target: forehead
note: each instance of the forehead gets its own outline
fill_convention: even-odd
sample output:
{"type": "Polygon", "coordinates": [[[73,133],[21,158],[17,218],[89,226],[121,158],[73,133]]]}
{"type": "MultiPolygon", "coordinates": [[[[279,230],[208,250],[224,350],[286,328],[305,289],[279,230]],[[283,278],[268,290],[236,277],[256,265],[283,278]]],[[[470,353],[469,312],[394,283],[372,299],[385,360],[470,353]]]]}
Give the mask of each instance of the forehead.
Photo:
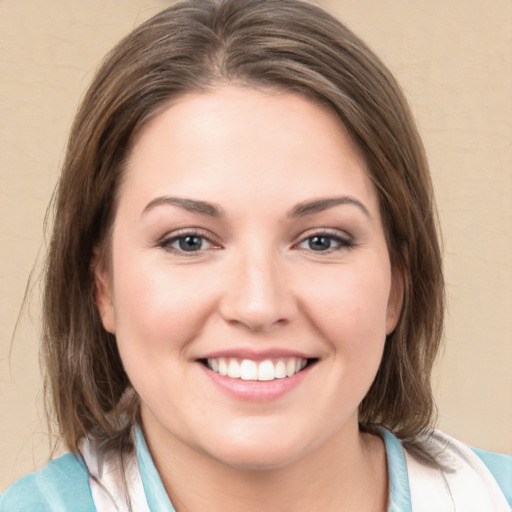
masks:
{"type": "Polygon", "coordinates": [[[224,87],[205,93],[184,95],[149,122],[137,136],[127,166],[120,194],[135,192],[148,198],[171,193],[215,202],[220,193],[225,198],[230,190],[234,196],[257,199],[272,199],[285,203],[299,202],[309,197],[338,195],[348,192],[362,196],[365,200],[376,204],[376,193],[368,177],[365,161],[338,118],[328,109],[300,95],[288,92],[237,87],[224,87]]]}

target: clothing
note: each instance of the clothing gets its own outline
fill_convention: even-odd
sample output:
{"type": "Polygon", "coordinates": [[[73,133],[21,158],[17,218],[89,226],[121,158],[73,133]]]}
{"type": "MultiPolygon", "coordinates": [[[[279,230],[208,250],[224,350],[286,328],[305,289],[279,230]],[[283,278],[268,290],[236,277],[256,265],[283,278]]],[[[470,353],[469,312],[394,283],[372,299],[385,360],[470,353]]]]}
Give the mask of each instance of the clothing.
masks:
{"type": "MultiPolygon", "coordinates": [[[[381,429],[387,452],[390,493],[388,512],[506,512],[512,510],[512,456],[501,455],[467,448],[462,443],[436,431],[432,437],[434,444],[443,449],[442,458],[451,469],[444,472],[421,463],[403,448],[398,439],[389,431],[381,429]],[[462,500],[455,509],[451,499],[462,500]],[[487,505],[478,504],[479,499],[486,500],[489,494],[487,505]],[[449,503],[439,504],[444,495],[449,503]]],[[[115,510],[103,488],[96,480],[100,480],[106,487],[110,488],[119,511],[123,511],[123,488],[116,480],[115,461],[100,458],[91,444],[85,442],[81,448],[83,456],[76,454],[67,454],[51,462],[42,470],[28,475],[15,482],[0,498],[0,512],[99,512],[115,510]]],[[[140,428],[135,428],[136,456],[125,465],[125,474],[133,500],[133,509],[139,512],[174,512],[153,462],[140,428]]]]}

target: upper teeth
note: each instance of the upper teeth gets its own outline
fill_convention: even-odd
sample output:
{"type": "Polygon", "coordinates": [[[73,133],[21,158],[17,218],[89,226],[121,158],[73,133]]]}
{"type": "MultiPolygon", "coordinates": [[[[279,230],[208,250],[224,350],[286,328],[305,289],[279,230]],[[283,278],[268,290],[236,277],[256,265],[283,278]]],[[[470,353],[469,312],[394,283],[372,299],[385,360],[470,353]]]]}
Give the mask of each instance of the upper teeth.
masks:
{"type": "Polygon", "coordinates": [[[216,358],[212,359],[207,359],[207,366],[213,371],[222,375],[237,379],[259,381],[268,381],[292,376],[304,368],[307,364],[307,360],[302,358],[291,358],[271,360],[269,359],[258,362],[248,359],[241,360],[233,358],[216,358]]]}

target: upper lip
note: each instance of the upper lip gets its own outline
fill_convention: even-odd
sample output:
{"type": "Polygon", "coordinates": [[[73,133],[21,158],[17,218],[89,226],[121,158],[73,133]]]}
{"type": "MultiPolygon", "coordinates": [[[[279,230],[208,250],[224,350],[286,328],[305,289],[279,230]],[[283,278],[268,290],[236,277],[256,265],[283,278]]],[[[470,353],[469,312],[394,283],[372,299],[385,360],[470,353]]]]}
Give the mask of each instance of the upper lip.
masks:
{"type": "Polygon", "coordinates": [[[197,360],[208,359],[227,358],[248,359],[256,361],[262,361],[268,359],[293,358],[311,359],[317,357],[304,352],[282,348],[275,348],[259,349],[244,347],[239,348],[222,349],[202,354],[197,360]]]}

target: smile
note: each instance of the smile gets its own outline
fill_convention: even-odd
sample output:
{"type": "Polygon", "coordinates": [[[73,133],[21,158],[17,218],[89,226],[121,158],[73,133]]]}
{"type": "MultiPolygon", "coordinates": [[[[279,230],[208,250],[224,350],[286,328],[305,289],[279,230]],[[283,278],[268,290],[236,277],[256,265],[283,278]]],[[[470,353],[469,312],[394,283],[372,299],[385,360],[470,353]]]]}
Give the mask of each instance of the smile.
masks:
{"type": "Polygon", "coordinates": [[[308,364],[308,359],[296,357],[292,357],[272,359],[267,359],[260,361],[249,359],[225,358],[222,357],[218,358],[209,358],[204,361],[207,368],[220,375],[229,377],[233,379],[238,379],[248,381],[271,381],[277,379],[289,378],[303,370],[308,364]]]}

